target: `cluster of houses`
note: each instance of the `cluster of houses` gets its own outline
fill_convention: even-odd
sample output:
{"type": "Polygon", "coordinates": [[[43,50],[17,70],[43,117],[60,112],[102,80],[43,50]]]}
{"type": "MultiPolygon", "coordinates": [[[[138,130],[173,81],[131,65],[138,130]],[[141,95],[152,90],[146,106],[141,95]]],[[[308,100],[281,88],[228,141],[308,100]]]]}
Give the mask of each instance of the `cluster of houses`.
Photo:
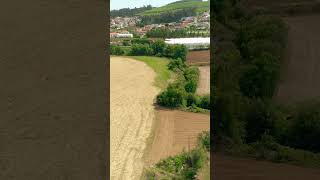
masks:
{"type": "Polygon", "coordinates": [[[168,28],[173,30],[177,30],[186,28],[192,26],[196,28],[196,30],[209,30],[210,28],[210,12],[204,12],[203,14],[199,16],[185,17],[180,20],[180,22],[176,22],[160,24],[156,24],[146,25],[142,27],[139,27],[135,25],[140,21],[139,17],[118,17],[111,19],[110,25],[113,32],[110,33],[110,37],[113,38],[115,37],[120,38],[122,37],[127,38],[133,37],[133,34],[132,34],[128,32],[123,32],[123,29],[126,29],[130,27],[134,32],[137,35],[141,37],[143,36],[149,31],[154,28],[168,28]]]}
{"type": "Polygon", "coordinates": [[[110,24],[111,28],[116,29],[121,29],[129,27],[133,27],[137,25],[136,24],[141,20],[137,17],[115,17],[117,18],[112,18],[110,22],[110,24]]]}

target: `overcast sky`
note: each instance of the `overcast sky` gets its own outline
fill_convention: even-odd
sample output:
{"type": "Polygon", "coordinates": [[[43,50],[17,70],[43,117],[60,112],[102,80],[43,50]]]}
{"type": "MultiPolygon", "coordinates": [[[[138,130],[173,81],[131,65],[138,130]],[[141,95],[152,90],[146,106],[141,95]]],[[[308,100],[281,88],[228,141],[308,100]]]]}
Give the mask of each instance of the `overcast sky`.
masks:
{"type": "Polygon", "coordinates": [[[177,0],[111,0],[110,8],[111,10],[124,8],[128,8],[141,7],[145,5],[152,5],[153,7],[157,7],[165,5],[172,2],[179,1],[177,0]]]}

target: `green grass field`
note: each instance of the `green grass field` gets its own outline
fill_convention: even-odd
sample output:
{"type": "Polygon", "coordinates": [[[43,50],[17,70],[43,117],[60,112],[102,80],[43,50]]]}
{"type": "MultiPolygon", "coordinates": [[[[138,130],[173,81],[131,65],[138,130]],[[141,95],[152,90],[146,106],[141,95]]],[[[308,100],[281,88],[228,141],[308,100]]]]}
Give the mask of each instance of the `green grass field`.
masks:
{"type": "Polygon", "coordinates": [[[171,78],[172,72],[168,69],[167,64],[169,63],[169,59],[165,58],[156,57],[148,56],[130,56],[131,58],[144,62],[153,69],[156,73],[155,85],[163,90],[164,89],[167,87],[168,81],[171,78]]]}
{"type": "Polygon", "coordinates": [[[161,7],[155,8],[152,9],[139,14],[139,15],[144,16],[148,16],[155,15],[168,12],[170,11],[174,11],[186,8],[195,7],[197,8],[197,12],[200,13],[207,11],[210,9],[210,5],[209,0],[208,1],[190,0],[182,0],[184,1],[179,1],[172,3],[166,5],[161,7]]]}

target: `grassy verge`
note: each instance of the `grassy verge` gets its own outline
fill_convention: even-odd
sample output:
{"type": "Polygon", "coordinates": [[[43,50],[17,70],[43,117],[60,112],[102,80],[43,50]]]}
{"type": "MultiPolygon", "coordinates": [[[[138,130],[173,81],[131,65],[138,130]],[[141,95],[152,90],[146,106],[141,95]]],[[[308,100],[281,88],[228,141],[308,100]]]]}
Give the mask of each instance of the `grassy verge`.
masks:
{"type": "Polygon", "coordinates": [[[156,73],[155,86],[156,86],[162,89],[162,90],[166,88],[168,84],[169,79],[170,79],[172,74],[168,68],[168,66],[169,60],[166,58],[155,57],[147,56],[129,56],[132,58],[141,61],[145,63],[153,69],[156,73]]]}
{"type": "Polygon", "coordinates": [[[204,164],[203,168],[200,169],[198,174],[198,178],[202,180],[210,180],[210,163],[205,163],[205,166],[204,164]]]}

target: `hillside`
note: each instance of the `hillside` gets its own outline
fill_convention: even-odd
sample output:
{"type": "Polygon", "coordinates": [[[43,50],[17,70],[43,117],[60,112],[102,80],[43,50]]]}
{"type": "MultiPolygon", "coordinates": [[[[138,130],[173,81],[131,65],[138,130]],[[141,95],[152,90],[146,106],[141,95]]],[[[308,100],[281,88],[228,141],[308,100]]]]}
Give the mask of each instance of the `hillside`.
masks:
{"type": "Polygon", "coordinates": [[[183,1],[179,1],[168,4],[164,6],[145,11],[139,14],[139,15],[144,16],[149,16],[156,15],[169,12],[180,10],[187,8],[196,8],[196,11],[199,13],[206,11],[208,11],[210,8],[210,3],[209,1],[193,0],[181,0],[183,1]]]}

